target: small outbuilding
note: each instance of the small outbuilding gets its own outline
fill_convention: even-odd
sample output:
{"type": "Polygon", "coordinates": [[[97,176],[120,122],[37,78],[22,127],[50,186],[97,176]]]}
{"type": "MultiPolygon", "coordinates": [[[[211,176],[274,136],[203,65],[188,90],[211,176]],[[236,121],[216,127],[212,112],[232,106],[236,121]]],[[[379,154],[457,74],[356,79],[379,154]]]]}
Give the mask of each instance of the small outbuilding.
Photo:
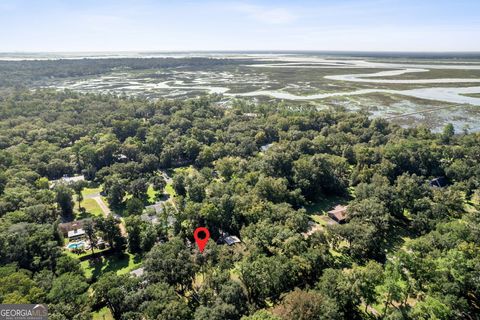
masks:
{"type": "Polygon", "coordinates": [[[233,245],[237,243],[241,243],[241,241],[237,236],[233,236],[226,234],[224,234],[219,238],[218,243],[225,244],[226,244],[229,246],[233,245]]]}
{"type": "Polygon", "coordinates": [[[328,216],[333,220],[340,224],[344,223],[346,222],[347,210],[347,206],[339,205],[338,205],[332,210],[328,211],[328,216]]]}

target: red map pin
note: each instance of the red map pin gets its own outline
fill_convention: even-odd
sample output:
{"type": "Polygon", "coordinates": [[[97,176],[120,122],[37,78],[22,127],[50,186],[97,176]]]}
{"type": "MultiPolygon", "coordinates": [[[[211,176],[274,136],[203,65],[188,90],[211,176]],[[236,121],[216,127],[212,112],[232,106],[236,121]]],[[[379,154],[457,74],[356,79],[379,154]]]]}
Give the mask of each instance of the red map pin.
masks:
{"type": "Polygon", "coordinates": [[[203,227],[198,227],[194,232],[194,238],[196,242],[200,252],[202,253],[210,237],[210,234],[207,228],[203,227]]]}

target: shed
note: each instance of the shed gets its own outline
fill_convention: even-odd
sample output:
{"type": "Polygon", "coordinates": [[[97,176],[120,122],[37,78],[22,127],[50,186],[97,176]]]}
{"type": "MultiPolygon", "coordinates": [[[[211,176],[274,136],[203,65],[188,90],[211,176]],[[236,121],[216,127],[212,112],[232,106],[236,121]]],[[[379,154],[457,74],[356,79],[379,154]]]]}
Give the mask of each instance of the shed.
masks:
{"type": "Polygon", "coordinates": [[[345,223],[347,212],[347,206],[339,205],[338,205],[332,210],[328,211],[328,216],[335,221],[340,224],[345,223]]]}
{"type": "Polygon", "coordinates": [[[220,243],[223,243],[228,245],[229,246],[233,245],[237,243],[241,243],[241,241],[237,236],[233,236],[227,235],[226,236],[222,236],[219,240],[220,243]]]}

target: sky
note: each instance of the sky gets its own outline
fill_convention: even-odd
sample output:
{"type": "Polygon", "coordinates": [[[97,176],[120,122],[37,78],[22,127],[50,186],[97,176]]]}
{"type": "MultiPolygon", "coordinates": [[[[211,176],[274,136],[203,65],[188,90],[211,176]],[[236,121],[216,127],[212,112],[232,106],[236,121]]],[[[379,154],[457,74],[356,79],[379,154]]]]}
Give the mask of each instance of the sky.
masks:
{"type": "Polygon", "coordinates": [[[353,51],[480,51],[480,0],[348,0],[242,1],[124,0],[0,0],[0,52],[139,51],[209,51],[223,50],[234,51],[312,50],[353,51]]]}

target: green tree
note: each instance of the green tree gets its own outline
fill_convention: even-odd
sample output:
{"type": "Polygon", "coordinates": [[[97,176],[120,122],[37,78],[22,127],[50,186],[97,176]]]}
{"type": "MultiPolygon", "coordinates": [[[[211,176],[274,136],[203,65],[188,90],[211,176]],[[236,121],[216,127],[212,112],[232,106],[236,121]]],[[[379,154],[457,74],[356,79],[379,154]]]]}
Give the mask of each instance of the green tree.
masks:
{"type": "Polygon", "coordinates": [[[121,234],[120,227],[119,229],[118,223],[115,218],[114,219],[111,215],[106,218],[100,217],[95,219],[95,225],[98,230],[102,233],[102,238],[106,240],[109,244],[111,248],[118,252],[124,250],[125,240],[121,234]]]}
{"type": "Polygon", "coordinates": [[[453,124],[449,123],[447,124],[446,124],[444,128],[441,136],[442,142],[447,143],[449,143],[452,137],[454,136],[455,132],[453,124]]]}
{"type": "Polygon", "coordinates": [[[122,315],[130,311],[136,310],[138,307],[138,301],[135,293],[140,290],[139,284],[140,286],[139,280],[128,275],[117,275],[112,272],[110,272],[103,275],[99,279],[93,286],[93,298],[96,303],[105,304],[110,310],[115,320],[116,319],[122,319],[122,315]]]}
{"type": "Polygon", "coordinates": [[[94,254],[94,249],[97,247],[98,243],[98,239],[96,235],[96,231],[95,228],[93,221],[89,220],[86,220],[84,223],[83,227],[86,235],[89,241],[91,250],[92,250],[92,254],[94,254]]]}
{"type": "Polygon", "coordinates": [[[164,244],[156,244],[147,255],[144,261],[144,265],[149,281],[156,282],[165,282],[173,286],[179,286],[182,292],[190,287],[196,271],[196,268],[193,262],[192,257],[189,251],[181,240],[177,238],[175,238],[164,244]]]}
{"type": "Polygon", "coordinates": [[[152,184],[154,189],[160,196],[163,195],[165,187],[166,187],[166,182],[163,176],[159,175],[156,175],[150,179],[150,183],[152,184]]]}
{"type": "Polygon", "coordinates": [[[58,304],[65,304],[76,307],[77,309],[74,313],[69,315],[71,318],[81,310],[85,308],[88,298],[86,292],[89,287],[84,277],[78,274],[70,273],[64,273],[57,278],[53,281],[51,289],[47,296],[48,300],[53,303],[58,304]]]}
{"type": "Polygon", "coordinates": [[[72,187],[73,190],[76,195],[76,201],[78,202],[78,206],[80,213],[82,210],[81,203],[83,200],[83,195],[82,191],[86,186],[86,182],[84,181],[78,181],[73,184],[72,187]]]}
{"type": "Polygon", "coordinates": [[[265,300],[269,298],[273,300],[277,300],[283,291],[289,289],[293,289],[292,286],[296,281],[290,261],[286,258],[281,256],[275,256],[269,257],[263,256],[259,256],[250,261],[244,261],[239,265],[240,279],[247,289],[248,297],[250,303],[259,306],[264,306],[265,300]]]}
{"type": "Polygon", "coordinates": [[[126,213],[129,215],[138,215],[142,214],[144,207],[144,206],[143,202],[139,199],[135,197],[131,198],[126,201],[126,213]]]}
{"type": "Polygon", "coordinates": [[[141,235],[143,227],[143,223],[140,217],[136,216],[132,216],[125,219],[126,227],[128,235],[128,245],[130,253],[137,253],[141,252],[141,235]]]}
{"type": "Polygon", "coordinates": [[[107,199],[110,205],[114,207],[118,206],[122,203],[124,198],[126,194],[125,181],[116,176],[111,176],[113,177],[109,177],[105,180],[104,189],[105,190],[107,199]]]}
{"type": "Polygon", "coordinates": [[[181,320],[188,320],[192,319],[192,316],[190,308],[185,299],[179,297],[172,287],[160,282],[148,286],[145,295],[145,301],[141,306],[142,313],[149,319],[168,320],[172,319],[181,320]]]}
{"type": "Polygon", "coordinates": [[[264,310],[260,310],[256,312],[253,315],[247,316],[242,317],[241,320],[280,320],[282,319],[264,310]]]}
{"type": "Polygon", "coordinates": [[[61,211],[62,215],[66,218],[71,217],[73,213],[73,206],[72,193],[71,189],[63,185],[60,185],[55,188],[56,196],[56,201],[61,211]]]}
{"type": "Polygon", "coordinates": [[[334,300],[314,291],[304,291],[297,288],[295,290],[290,292],[283,297],[282,301],[274,310],[274,314],[278,315],[281,319],[290,320],[321,320],[325,319],[332,320],[344,318],[343,314],[336,304],[334,300]]]}
{"type": "Polygon", "coordinates": [[[134,197],[140,199],[146,199],[147,195],[147,193],[148,185],[146,180],[142,178],[140,178],[132,181],[129,185],[129,191],[133,196],[134,197]]]}

